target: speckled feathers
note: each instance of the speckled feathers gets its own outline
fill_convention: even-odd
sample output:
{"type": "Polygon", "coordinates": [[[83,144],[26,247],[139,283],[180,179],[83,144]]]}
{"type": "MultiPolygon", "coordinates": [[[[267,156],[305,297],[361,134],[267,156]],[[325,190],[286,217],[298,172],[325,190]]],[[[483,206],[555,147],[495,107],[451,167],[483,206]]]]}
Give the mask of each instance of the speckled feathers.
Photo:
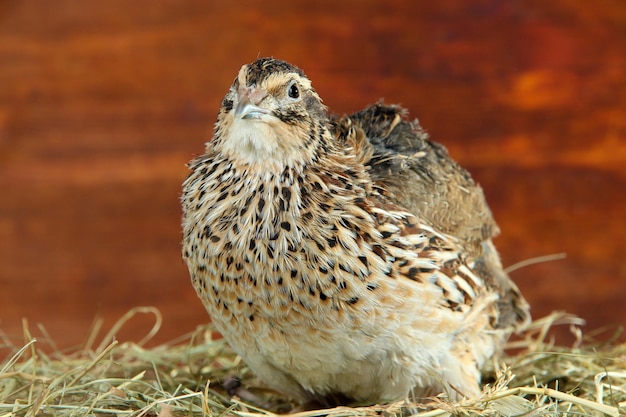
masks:
{"type": "Polygon", "coordinates": [[[223,102],[212,140],[207,143],[205,154],[190,163],[191,173],[183,185],[183,255],[199,296],[220,331],[251,368],[276,389],[305,401],[338,396],[371,403],[446,392],[453,396],[478,394],[479,366],[499,349],[510,332],[527,318],[527,304],[502,269],[490,239],[497,230],[479,187],[473,183],[469,174],[453,162],[442,147],[429,141],[419,126],[406,121],[403,109],[378,104],[349,117],[329,119],[321,100],[302,71],[282,61],[265,58],[243,67],[223,102]]]}

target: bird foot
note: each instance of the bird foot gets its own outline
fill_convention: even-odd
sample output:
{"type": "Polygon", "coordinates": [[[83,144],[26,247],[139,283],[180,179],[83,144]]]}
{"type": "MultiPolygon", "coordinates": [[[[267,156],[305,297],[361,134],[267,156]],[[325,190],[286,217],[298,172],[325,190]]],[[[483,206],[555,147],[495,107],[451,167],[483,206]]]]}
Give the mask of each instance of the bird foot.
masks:
{"type": "Polygon", "coordinates": [[[289,413],[291,409],[289,405],[283,401],[278,400],[274,401],[269,401],[264,399],[260,396],[245,388],[242,385],[241,379],[237,376],[232,375],[227,377],[222,384],[228,395],[232,397],[236,397],[246,402],[264,409],[282,413],[289,413]]]}

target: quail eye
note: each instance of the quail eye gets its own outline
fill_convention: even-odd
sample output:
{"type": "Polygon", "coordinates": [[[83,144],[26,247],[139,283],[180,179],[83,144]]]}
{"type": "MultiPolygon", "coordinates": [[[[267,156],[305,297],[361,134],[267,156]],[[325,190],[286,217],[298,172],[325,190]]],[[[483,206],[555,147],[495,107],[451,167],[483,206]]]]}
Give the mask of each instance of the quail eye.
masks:
{"type": "Polygon", "coordinates": [[[295,82],[294,82],[290,84],[287,90],[287,93],[290,98],[296,99],[300,97],[300,92],[298,86],[295,82]]]}

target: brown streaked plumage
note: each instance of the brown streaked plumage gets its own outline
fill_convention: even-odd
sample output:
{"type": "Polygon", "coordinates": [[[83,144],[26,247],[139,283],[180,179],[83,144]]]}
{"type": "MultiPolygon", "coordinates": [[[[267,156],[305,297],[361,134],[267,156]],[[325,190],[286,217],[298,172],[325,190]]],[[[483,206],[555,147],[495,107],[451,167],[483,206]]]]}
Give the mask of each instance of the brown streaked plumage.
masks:
{"type": "Polygon", "coordinates": [[[195,288],[217,327],[246,363],[273,388],[304,401],[341,397],[363,402],[377,402],[447,393],[453,398],[478,395],[481,365],[499,350],[510,333],[528,320],[528,305],[502,268],[491,238],[498,230],[479,186],[452,160],[442,146],[430,141],[416,122],[407,122],[404,109],[376,104],[348,117],[331,118],[302,70],[280,60],[264,58],[243,66],[222,104],[212,140],[206,144],[206,153],[190,163],[191,173],[183,185],[183,254],[195,288]]]}

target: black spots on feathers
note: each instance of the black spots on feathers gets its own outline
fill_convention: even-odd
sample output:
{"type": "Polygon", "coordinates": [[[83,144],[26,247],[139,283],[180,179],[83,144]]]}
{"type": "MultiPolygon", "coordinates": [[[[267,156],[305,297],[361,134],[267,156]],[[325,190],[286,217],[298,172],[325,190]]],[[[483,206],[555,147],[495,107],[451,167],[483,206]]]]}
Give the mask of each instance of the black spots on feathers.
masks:
{"type": "Polygon", "coordinates": [[[233,101],[225,98],[222,102],[222,107],[226,113],[232,110],[233,106],[233,101]]]}

